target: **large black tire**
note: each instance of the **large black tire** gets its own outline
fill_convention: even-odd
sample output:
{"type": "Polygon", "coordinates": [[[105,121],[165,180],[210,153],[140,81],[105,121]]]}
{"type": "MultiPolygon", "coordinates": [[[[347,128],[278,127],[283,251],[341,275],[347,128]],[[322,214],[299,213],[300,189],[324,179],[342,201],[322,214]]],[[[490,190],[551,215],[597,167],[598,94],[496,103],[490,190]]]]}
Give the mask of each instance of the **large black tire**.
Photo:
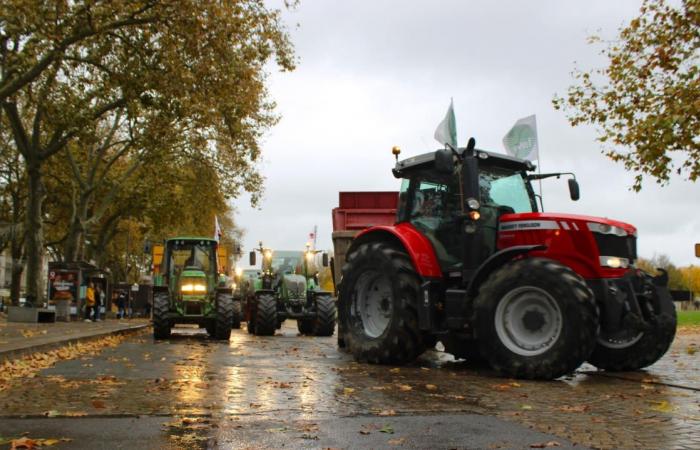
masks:
{"type": "Polygon", "coordinates": [[[170,337],[171,333],[171,323],[167,318],[170,308],[169,294],[166,292],[155,292],[153,298],[153,327],[154,339],[166,339],[170,337]]]}
{"type": "Polygon", "coordinates": [[[557,262],[541,258],[528,258],[510,262],[494,272],[480,288],[479,294],[475,301],[475,332],[480,352],[497,372],[505,376],[532,379],[553,379],[572,372],[590,356],[595,346],[599,325],[598,312],[593,293],[582,278],[569,268],[557,262]]]}
{"type": "Polygon", "coordinates": [[[347,256],[339,291],[340,295],[338,304],[339,328],[343,334],[341,338],[347,349],[357,360],[383,364],[404,364],[415,360],[425,349],[422,335],[418,327],[416,306],[419,298],[420,286],[418,277],[406,252],[383,242],[361,244],[347,256]]]}
{"type": "Polygon", "coordinates": [[[229,340],[231,334],[231,330],[233,318],[234,303],[231,295],[226,293],[218,293],[216,297],[216,305],[215,338],[218,340],[229,340]]]}
{"type": "Polygon", "coordinates": [[[254,333],[259,336],[273,336],[278,324],[277,311],[277,305],[276,298],[270,294],[261,294],[256,297],[255,318],[255,326],[254,333]]]}
{"type": "Polygon", "coordinates": [[[322,336],[326,337],[334,334],[336,324],[337,312],[336,304],[333,298],[329,295],[319,295],[315,298],[317,314],[313,321],[313,328],[312,333],[316,336],[322,336]]]}
{"type": "MultiPolygon", "coordinates": [[[[651,318],[651,328],[641,332],[626,330],[611,335],[601,331],[598,337],[597,344],[588,361],[598,368],[610,371],[631,371],[638,370],[653,364],[661,358],[669,349],[675,337],[677,322],[677,317],[672,298],[665,287],[656,291],[658,305],[655,310],[656,317],[651,318]]],[[[652,290],[656,289],[651,285],[652,290]]]]}
{"type": "Polygon", "coordinates": [[[241,301],[236,299],[233,300],[232,319],[232,329],[241,329],[242,310],[241,301]]]}

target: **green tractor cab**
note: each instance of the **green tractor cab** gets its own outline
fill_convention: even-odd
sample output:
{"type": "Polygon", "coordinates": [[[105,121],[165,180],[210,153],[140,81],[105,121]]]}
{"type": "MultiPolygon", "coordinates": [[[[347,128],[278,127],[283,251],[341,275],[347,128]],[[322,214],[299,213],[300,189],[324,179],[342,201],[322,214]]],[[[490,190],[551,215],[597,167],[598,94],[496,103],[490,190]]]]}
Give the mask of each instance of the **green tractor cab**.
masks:
{"type": "MultiPolygon", "coordinates": [[[[320,289],[317,272],[313,270],[315,257],[318,251],[311,250],[307,247],[306,251],[276,251],[263,247],[261,242],[260,247],[250,254],[250,265],[256,265],[256,252],[262,256],[261,268],[256,278],[248,285],[253,287],[248,290],[245,300],[245,315],[248,322],[249,333],[260,335],[273,335],[286,319],[296,319],[299,332],[306,335],[327,336],[333,335],[336,321],[336,305],[331,293],[320,289]]],[[[322,263],[324,267],[328,265],[327,255],[323,254],[322,263]]]]}
{"type": "Polygon", "coordinates": [[[221,283],[219,279],[217,251],[218,244],[214,239],[195,237],[178,237],[166,240],[163,247],[159,249],[161,257],[159,262],[154,257],[153,322],[155,339],[165,339],[169,337],[173,326],[179,323],[198,324],[206,329],[210,336],[222,340],[229,340],[234,312],[232,290],[225,281],[221,283]]]}

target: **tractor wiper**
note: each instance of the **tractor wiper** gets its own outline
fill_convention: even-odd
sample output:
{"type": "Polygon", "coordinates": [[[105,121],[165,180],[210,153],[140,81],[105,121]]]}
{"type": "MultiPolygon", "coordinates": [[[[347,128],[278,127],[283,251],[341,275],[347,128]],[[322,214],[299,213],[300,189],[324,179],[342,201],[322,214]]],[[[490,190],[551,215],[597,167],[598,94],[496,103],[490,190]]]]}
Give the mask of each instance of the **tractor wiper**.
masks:
{"type": "Polygon", "coordinates": [[[526,179],[530,181],[535,180],[539,180],[554,177],[559,178],[563,175],[571,175],[575,180],[575,176],[573,173],[567,172],[565,173],[555,173],[535,174],[527,175],[526,179]]]}

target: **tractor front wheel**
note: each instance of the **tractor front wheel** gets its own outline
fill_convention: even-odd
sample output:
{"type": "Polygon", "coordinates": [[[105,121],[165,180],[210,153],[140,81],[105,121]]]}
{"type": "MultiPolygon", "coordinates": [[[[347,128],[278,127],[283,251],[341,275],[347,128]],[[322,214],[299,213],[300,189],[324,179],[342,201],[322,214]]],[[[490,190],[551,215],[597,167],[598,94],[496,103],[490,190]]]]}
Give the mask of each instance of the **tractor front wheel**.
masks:
{"type": "Polygon", "coordinates": [[[334,299],[329,295],[318,295],[315,300],[317,313],[315,318],[312,323],[313,327],[312,333],[316,336],[332,336],[334,332],[336,323],[337,311],[336,305],[334,299]]]}
{"type": "Polygon", "coordinates": [[[634,371],[648,366],[654,363],[666,353],[675,337],[677,318],[673,301],[666,288],[657,288],[650,286],[652,292],[656,290],[657,304],[654,312],[655,316],[649,319],[650,324],[647,330],[640,331],[627,328],[614,333],[601,332],[598,337],[597,344],[588,361],[598,368],[610,371],[634,371]]]}
{"type": "Polygon", "coordinates": [[[347,261],[344,267],[338,306],[339,320],[339,329],[342,333],[341,338],[347,349],[357,360],[383,364],[401,364],[411,362],[425,350],[422,333],[419,331],[416,307],[420,290],[419,279],[406,252],[383,242],[361,244],[347,256],[347,261]]]}
{"type": "Polygon", "coordinates": [[[155,292],[153,299],[153,327],[154,339],[166,339],[170,337],[171,331],[171,325],[167,317],[170,307],[170,303],[169,294],[166,292],[155,292]]]}
{"type": "Polygon", "coordinates": [[[216,297],[216,321],[214,333],[216,340],[229,340],[231,332],[232,320],[233,322],[234,302],[232,297],[230,294],[220,293],[216,297]]]}
{"type": "Polygon", "coordinates": [[[553,379],[573,371],[590,356],[595,346],[598,329],[598,312],[593,293],[580,276],[567,267],[557,262],[541,258],[529,258],[510,262],[494,272],[480,288],[479,294],[475,301],[475,330],[480,352],[494,369],[505,376],[533,379],[553,379]]]}
{"type": "Polygon", "coordinates": [[[273,336],[278,325],[277,310],[277,304],[276,299],[273,295],[267,294],[261,294],[256,297],[255,316],[254,315],[255,323],[254,334],[261,336],[273,336]]]}

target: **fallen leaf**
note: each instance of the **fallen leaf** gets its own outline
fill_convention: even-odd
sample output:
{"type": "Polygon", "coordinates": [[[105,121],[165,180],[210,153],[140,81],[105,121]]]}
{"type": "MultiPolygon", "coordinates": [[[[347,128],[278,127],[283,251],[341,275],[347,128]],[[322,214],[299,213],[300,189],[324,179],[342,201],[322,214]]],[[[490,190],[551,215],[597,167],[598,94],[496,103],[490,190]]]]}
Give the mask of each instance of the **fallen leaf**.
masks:
{"type": "Polygon", "coordinates": [[[425,386],[427,390],[437,390],[437,386],[433,384],[426,384],[425,386]]]}
{"type": "Polygon", "coordinates": [[[692,355],[694,355],[697,351],[698,350],[694,347],[689,346],[686,350],[687,354],[692,355]]]}
{"type": "Polygon", "coordinates": [[[345,395],[350,395],[354,393],[355,391],[355,389],[353,388],[349,388],[347,387],[343,389],[344,396],[345,395]]]}
{"type": "Polygon", "coordinates": [[[413,388],[409,385],[403,384],[399,384],[398,387],[401,391],[411,391],[412,389],[413,388]]]}
{"type": "Polygon", "coordinates": [[[389,425],[385,425],[378,431],[382,433],[393,434],[394,432],[393,428],[389,425]]]}
{"type": "Polygon", "coordinates": [[[556,409],[559,411],[565,412],[580,413],[585,412],[589,410],[591,408],[587,405],[579,405],[575,406],[565,405],[556,409]]]}
{"type": "Polygon", "coordinates": [[[395,410],[391,409],[392,410],[383,410],[381,411],[376,415],[381,416],[395,416],[396,414],[395,410]]]}
{"type": "Polygon", "coordinates": [[[400,368],[396,367],[398,368],[394,368],[390,369],[390,372],[393,373],[400,373],[400,368]]]}
{"type": "Polygon", "coordinates": [[[668,402],[668,401],[665,400],[661,401],[655,401],[653,402],[655,405],[650,408],[651,410],[661,412],[668,413],[673,411],[674,409],[672,405],[668,402]]]}
{"type": "Polygon", "coordinates": [[[406,438],[395,438],[397,439],[392,439],[387,442],[390,445],[403,445],[406,440],[406,438]]]}
{"type": "Polygon", "coordinates": [[[366,430],[363,429],[358,432],[363,435],[367,435],[371,434],[371,432],[367,430],[366,430]]]}
{"type": "Polygon", "coordinates": [[[531,405],[523,404],[520,407],[520,409],[525,410],[533,410],[533,407],[531,405]]]}
{"type": "Polygon", "coordinates": [[[97,409],[101,409],[106,407],[106,405],[104,401],[102,400],[92,400],[92,406],[97,409]]]}
{"type": "Polygon", "coordinates": [[[20,438],[12,440],[11,443],[11,450],[27,449],[30,450],[34,449],[38,447],[38,443],[36,440],[25,437],[20,438]]]}

